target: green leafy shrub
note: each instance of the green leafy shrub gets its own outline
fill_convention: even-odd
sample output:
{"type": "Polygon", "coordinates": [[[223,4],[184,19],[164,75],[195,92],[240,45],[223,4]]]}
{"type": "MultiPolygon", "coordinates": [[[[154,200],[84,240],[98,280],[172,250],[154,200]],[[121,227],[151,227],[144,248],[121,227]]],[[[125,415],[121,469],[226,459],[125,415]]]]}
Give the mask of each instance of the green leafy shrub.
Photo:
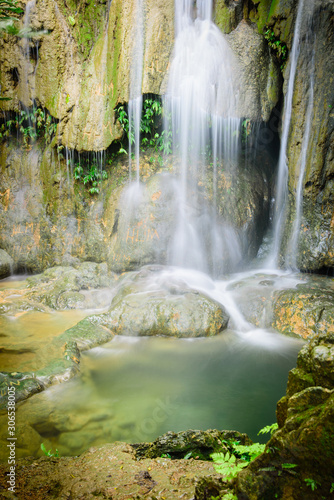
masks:
{"type": "Polygon", "coordinates": [[[214,467],[217,472],[225,476],[226,479],[229,480],[235,477],[238,472],[248,465],[248,462],[243,460],[238,460],[234,454],[229,452],[225,453],[214,453],[210,455],[214,463],[214,467]]]}
{"type": "Polygon", "coordinates": [[[107,172],[101,168],[97,165],[96,160],[90,163],[87,161],[83,161],[76,164],[74,168],[74,179],[82,182],[85,186],[88,185],[88,190],[90,194],[98,194],[100,191],[100,185],[102,181],[108,178],[107,172]]]}
{"type": "Polygon", "coordinates": [[[33,142],[40,138],[44,139],[45,143],[49,144],[55,135],[57,128],[57,123],[53,117],[47,113],[47,111],[39,107],[34,107],[30,109],[22,109],[12,118],[2,123],[0,127],[0,140],[5,138],[16,132],[22,137],[23,142],[25,149],[30,149],[33,142]]]}
{"type": "MultiPolygon", "coordinates": [[[[166,155],[172,153],[172,134],[171,130],[167,131],[163,130],[161,132],[161,126],[163,114],[163,108],[160,97],[148,97],[143,100],[142,114],[140,123],[141,143],[140,145],[143,152],[150,147],[166,155]]],[[[127,107],[125,105],[121,105],[116,110],[116,116],[124,131],[127,139],[132,145],[135,141],[134,134],[134,127],[130,127],[127,107]]],[[[125,145],[121,142],[119,153],[127,153],[125,145]]]]}
{"type": "Polygon", "coordinates": [[[264,38],[266,39],[269,46],[273,51],[279,61],[281,65],[281,69],[283,69],[286,61],[287,60],[288,50],[286,44],[282,42],[276,37],[272,28],[266,27],[264,29],[264,38]]]}
{"type": "MultiPolygon", "coordinates": [[[[216,471],[224,475],[227,480],[233,479],[239,471],[246,467],[246,466],[258,456],[264,452],[265,448],[265,444],[255,443],[248,445],[240,445],[238,441],[226,441],[222,444],[229,450],[218,453],[212,453],[210,456],[214,462],[214,466],[216,471]]],[[[261,429],[258,434],[273,433],[278,427],[276,423],[261,429]]],[[[286,465],[286,469],[295,467],[295,464],[283,464],[286,465]]]]}

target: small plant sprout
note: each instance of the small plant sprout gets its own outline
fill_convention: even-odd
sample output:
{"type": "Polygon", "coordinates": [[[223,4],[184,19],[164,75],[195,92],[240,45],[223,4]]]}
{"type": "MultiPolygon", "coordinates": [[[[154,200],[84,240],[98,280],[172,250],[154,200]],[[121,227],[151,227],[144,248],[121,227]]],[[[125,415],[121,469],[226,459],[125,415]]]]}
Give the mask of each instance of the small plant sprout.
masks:
{"type": "Polygon", "coordinates": [[[315,491],[320,484],[319,482],[311,478],[308,478],[304,479],[304,481],[308,487],[310,487],[312,491],[315,491]]]}
{"type": "Polygon", "coordinates": [[[41,449],[46,456],[51,458],[52,457],[59,458],[59,451],[56,449],[55,453],[52,452],[52,449],[48,450],[46,450],[44,443],[41,443],[40,448],[41,446],[41,449]]]}

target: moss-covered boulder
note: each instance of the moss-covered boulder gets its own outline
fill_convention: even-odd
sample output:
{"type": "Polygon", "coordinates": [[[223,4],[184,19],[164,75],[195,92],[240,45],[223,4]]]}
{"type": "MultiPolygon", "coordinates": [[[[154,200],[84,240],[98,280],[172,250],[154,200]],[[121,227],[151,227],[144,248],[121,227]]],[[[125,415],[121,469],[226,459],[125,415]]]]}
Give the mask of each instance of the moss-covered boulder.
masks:
{"type": "MultiPolygon", "coordinates": [[[[87,307],[87,298],[82,292],[101,288],[112,287],[117,279],[117,276],[108,271],[107,264],[105,263],[98,264],[93,262],[86,262],[74,267],[69,266],[65,268],[61,266],[47,269],[44,273],[27,278],[30,290],[25,293],[25,298],[39,303],[44,304],[53,309],[70,309],[87,307]]],[[[101,303],[97,300],[95,304],[95,308],[101,307],[101,303]]],[[[102,305],[108,305],[107,303],[102,305]]]]}
{"type": "Polygon", "coordinates": [[[208,430],[204,431],[194,430],[188,430],[175,433],[171,431],[159,437],[151,443],[142,443],[132,444],[138,459],[147,458],[157,458],[163,455],[167,455],[174,459],[184,458],[185,456],[209,460],[211,453],[225,449],[229,441],[237,441],[244,445],[253,444],[247,435],[236,431],[228,431],[208,430]]]}
{"type": "Polygon", "coordinates": [[[286,396],[278,403],[277,412],[279,427],[266,446],[266,451],[237,475],[236,486],[237,494],[250,500],[276,498],[302,498],[310,499],[317,498],[330,498],[332,493],[334,466],[334,451],[331,437],[334,431],[334,333],[320,335],[303,348],[299,354],[296,369],[290,371],[286,396]]]}
{"type": "Polygon", "coordinates": [[[103,314],[89,317],[86,321],[90,320],[94,324],[103,325],[117,335],[142,336],[152,336],[157,335],[179,337],[200,337],[216,335],[227,327],[229,316],[221,305],[206,297],[202,294],[192,289],[182,280],[172,279],[162,280],[156,272],[164,268],[151,266],[143,269],[136,273],[131,273],[122,280],[118,293],[113,298],[109,311],[103,314]]]}
{"type": "Polygon", "coordinates": [[[83,309],[87,308],[98,309],[109,306],[111,299],[111,290],[118,278],[114,273],[108,272],[107,263],[98,264],[93,262],[85,262],[76,267],[68,266],[58,266],[47,269],[44,273],[27,278],[26,283],[28,285],[17,290],[4,290],[0,292],[0,314],[10,314],[14,315],[21,311],[26,311],[33,310],[45,312],[50,312],[54,310],[77,309],[83,309]]]}

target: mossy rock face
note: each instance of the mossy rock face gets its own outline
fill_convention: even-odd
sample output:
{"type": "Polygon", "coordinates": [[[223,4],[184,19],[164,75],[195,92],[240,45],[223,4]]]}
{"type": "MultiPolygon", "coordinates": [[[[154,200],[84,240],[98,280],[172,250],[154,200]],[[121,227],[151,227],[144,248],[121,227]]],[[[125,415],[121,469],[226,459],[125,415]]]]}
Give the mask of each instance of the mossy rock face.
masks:
{"type": "Polygon", "coordinates": [[[237,57],[238,63],[233,70],[233,87],[238,93],[238,108],[237,115],[241,117],[246,117],[255,121],[269,121],[270,116],[273,109],[278,102],[281,90],[281,76],[279,67],[268,47],[262,35],[258,33],[257,29],[247,21],[242,20],[234,31],[225,37],[237,57]]]}
{"type": "Polygon", "coordinates": [[[200,337],[216,335],[227,327],[229,318],[222,306],[189,287],[185,283],[179,282],[173,279],[162,284],[154,284],[156,272],[162,268],[152,266],[145,268],[137,273],[130,273],[130,277],[125,277],[121,284],[118,292],[113,299],[108,313],[95,316],[89,318],[92,322],[106,327],[117,335],[138,336],[152,336],[157,335],[177,337],[200,337]]]}
{"type": "MultiPolygon", "coordinates": [[[[301,167],[302,148],[306,147],[305,170],[303,180],[303,203],[297,255],[297,264],[300,269],[307,271],[334,269],[334,226],[333,222],[334,202],[333,190],[334,126],[334,92],[332,82],[332,76],[334,69],[334,54],[333,50],[334,38],[332,21],[334,10],[333,2],[319,2],[305,2],[307,10],[313,7],[312,30],[310,24],[303,20],[301,33],[302,47],[298,61],[292,103],[291,121],[287,154],[289,170],[290,213],[287,218],[282,253],[287,253],[287,261],[290,261],[289,244],[293,231],[296,208],[296,193],[301,167]],[[310,79],[312,75],[314,82],[314,95],[312,113],[308,118],[308,106],[310,94],[310,79]],[[309,141],[306,145],[306,126],[310,128],[309,141]],[[314,39],[310,42],[311,31],[314,39]]],[[[290,62],[285,71],[285,79],[288,80],[290,62]]]]}
{"type": "Polygon", "coordinates": [[[238,495],[253,500],[261,498],[270,500],[276,493],[281,498],[305,498],[309,499],[318,498],[329,498],[334,470],[334,451],[331,437],[334,431],[334,333],[328,333],[315,338],[300,351],[297,362],[297,368],[290,372],[286,396],[279,401],[277,409],[279,428],[266,445],[266,451],[237,475],[236,490],[238,495]],[[310,480],[316,487],[311,489],[310,480]],[[292,475],[288,471],[293,470],[292,475]]]}
{"type": "Polygon", "coordinates": [[[299,353],[297,360],[297,368],[290,372],[288,381],[287,394],[289,396],[306,388],[306,387],[319,386],[329,389],[334,388],[334,333],[324,333],[313,339],[310,343],[303,347],[299,353]]]}
{"type": "Polygon", "coordinates": [[[228,0],[217,0],[214,5],[214,22],[220,29],[224,34],[227,34],[234,30],[242,19],[243,15],[243,2],[236,2],[228,0]]]}
{"type": "Polygon", "coordinates": [[[262,241],[263,236],[268,226],[268,222],[270,195],[270,190],[267,178],[266,168],[271,169],[273,164],[265,154],[260,160],[263,166],[262,171],[255,162],[247,165],[243,165],[243,159],[240,160],[240,164],[223,164],[218,167],[217,176],[217,211],[221,220],[230,227],[234,228],[239,237],[240,244],[242,255],[241,259],[246,261],[255,257],[262,241]]]}
{"type": "Polygon", "coordinates": [[[311,336],[334,332],[334,324],[333,320],[334,312],[334,291],[329,288],[320,289],[307,285],[298,285],[297,289],[293,290],[287,290],[275,293],[274,304],[273,318],[272,326],[281,332],[286,334],[293,333],[306,339],[311,336]]]}
{"type": "Polygon", "coordinates": [[[167,247],[176,224],[177,209],[175,205],[175,196],[172,181],[168,175],[158,174],[149,179],[145,185],[134,183],[124,188],[117,208],[115,212],[115,220],[110,239],[110,245],[108,251],[108,261],[110,268],[117,272],[130,271],[144,265],[156,262],[165,262],[167,247]]]}
{"type": "MultiPolygon", "coordinates": [[[[105,150],[115,140],[120,138],[122,131],[115,117],[114,109],[118,103],[129,101],[129,75],[134,49],[137,13],[135,1],[114,0],[110,3],[89,1],[79,5],[73,1],[56,4],[50,0],[33,5],[28,19],[24,18],[34,30],[47,30],[48,34],[39,38],[38,61],[27,57],[27,46],[35,50],[34,44],[25,38],[18,42],[13,36],[1,40],[1,72],[0,81],[3,95],[11,99],[2,103],[2,110],[17,110],[20,102],[29,107],[35,100],[53,116],[59,120],[58,138],[63,145],[73,149],[89,151],[105,150]],[[18,83],[13,75],[18,75],[18,83]]],[[[174,38],[173,18],[174,14],[174,2],[170,0],[164,2],[146,1],[144,16],[145,32],[143,63],[143,93],[161,93],[168,65],[174,38]]]]}
{"type": "Polygon", "coordinates": [[[65,161],[58,162],[56,152],[51,148],[45,148],[42,143],[35,143],[30,151],[23,149],[14,141],[0,145],[1,170],[0,183],[0,192],[4,194],[0,198],[0,246],[12,257],[14,271],[38,273],[52,266],[59,265],[66,266],[77,265],[82,261],[103,262],[107,258],[107,246],[114,222],[115,210],[121,186],[128,174],[128,160],[123,165],[122,158],[112,165],[112,174],[99,186],[101,193],[92,196],[82,182],[76,181],[67,169],[65,161]]]}

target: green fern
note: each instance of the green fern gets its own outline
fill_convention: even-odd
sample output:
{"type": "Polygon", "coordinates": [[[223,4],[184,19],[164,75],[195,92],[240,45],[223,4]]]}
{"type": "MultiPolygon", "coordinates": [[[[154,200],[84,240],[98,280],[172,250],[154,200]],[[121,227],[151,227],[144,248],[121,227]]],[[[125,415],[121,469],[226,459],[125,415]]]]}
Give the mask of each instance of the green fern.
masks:
{"type": "Polygon", "coordinates": [[[225,454],[223,453],[214,453],[210,455],[214,463],[214,467],[217,472],[225,476],[226,479],[229,480],[235,477],[238,472],[248,465],[248,461],[237,460],[236,456],[229,452],[225,454]]]}
{"type": "Polygon", "coordinates": [[[251,461],[264,452],[265,446],[265,444],[255,443],[251,445],[235,445],[234,448],[235,452],[239,455],[240,455],[240,458],[247,461],[251,461]]]}
{"type": "Polygon", "coordinates": [[[266,434],[270,433],[271,435],[278,429],[278,425],[279,424],[275,423],[274,424],[266,426],[259,430],[258,435],[262,434],[266,434]]]}

